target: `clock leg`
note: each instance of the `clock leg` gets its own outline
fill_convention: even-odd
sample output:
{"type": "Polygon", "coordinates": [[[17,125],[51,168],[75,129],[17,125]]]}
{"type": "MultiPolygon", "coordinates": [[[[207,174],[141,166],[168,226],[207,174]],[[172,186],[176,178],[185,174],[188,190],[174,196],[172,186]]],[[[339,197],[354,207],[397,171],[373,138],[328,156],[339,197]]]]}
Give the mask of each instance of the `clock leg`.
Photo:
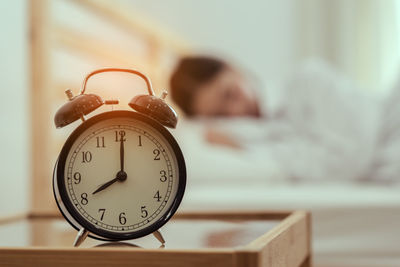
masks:
{"type": "Polygon", "coordinates": [[[81,228],[81,229],[78,233],[73,244],[74,248],[75,247],[81,246],[79,245],[85,240],[89,233],[85,228],[81,228]]]}
{"type": "Polygon", "coordinates": [[[160,231],[156,230],[158,231],[153,232],[154,237],[162,244],[162,248],[164,246],[165,242],[165,241],[160,231]]]}

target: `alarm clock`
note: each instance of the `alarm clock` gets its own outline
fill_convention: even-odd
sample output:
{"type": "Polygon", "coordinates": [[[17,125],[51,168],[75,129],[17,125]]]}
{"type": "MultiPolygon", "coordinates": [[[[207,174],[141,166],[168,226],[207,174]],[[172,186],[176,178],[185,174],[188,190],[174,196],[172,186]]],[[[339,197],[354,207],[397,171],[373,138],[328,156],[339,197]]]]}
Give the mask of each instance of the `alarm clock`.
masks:
{"type": "Polygon", "coordinates": [[[63,146],[54,168],[53,181],[54,198],[65,219],[79,232],[73,246],[79,246],[87,236],[104,241],[118,241],[138,238],[153,233],[162,244],[165,242],[161,234],[158,230],[174,215],[180,204],[184,194],[186,182],[186,169],[183,155],[178,144],[166,127],[175,128],[177,121],[177,114],[165,101],[166,91],[159,97],[155,96],[151,83],[147,76],[138,71],[129,69],[107,68],[94,71],[86,76],[80,94],[74,97],[70,89],[66,91],[69,101],[58,110],[54,119],[56,127],[61,128],[81,118],[82,123],[73,131],[63,146]],[[118,104],[117,100],[102,100],[100,96],[93,94],[85,94],[86,86],[89,78],[96,74],[110,71],[131,73],[144,79],[147,85],[148,95],[136,95],[128,104],[133,110],[115,110],[101,113],[86,120],[85,116],[103,105],[118,104]]]}

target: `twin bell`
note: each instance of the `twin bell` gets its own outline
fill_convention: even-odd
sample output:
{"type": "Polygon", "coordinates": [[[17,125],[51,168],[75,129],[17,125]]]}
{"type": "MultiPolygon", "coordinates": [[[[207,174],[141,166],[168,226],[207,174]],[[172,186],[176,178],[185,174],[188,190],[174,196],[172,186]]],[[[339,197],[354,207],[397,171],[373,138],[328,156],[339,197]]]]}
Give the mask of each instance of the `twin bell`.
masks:
{"type": "Polygon", "coordinates": [[[175,128],[177,123],[177,114],[172,107],[165,102],[165,98],[168,92],[164,91],[160,97],[155,96],[151,83],[147,76],[138,71],[130,69],[110,68],[105,68],[94,71],[87,75],[84,81],[82,89],[79,95],[73,96],[71,90],[67,90],[66,93],[69,101],[59,108],[55,116],[54,120],[56,128],[61,128],[79,119],[85,120],[83,116],[87,115],[103,105],[109,105],[118,104],[119,100],[107,100],[103,101],[101,97],[95,94],[85,94],[86,84],[90,77],[96,74],[104,72],[126,72],[140,76],[147,83],[148,94],[134,96],[130,101],[128,105],[137,112],[145,115],[155,120],[164,126],[172,128],[175,128]]]}

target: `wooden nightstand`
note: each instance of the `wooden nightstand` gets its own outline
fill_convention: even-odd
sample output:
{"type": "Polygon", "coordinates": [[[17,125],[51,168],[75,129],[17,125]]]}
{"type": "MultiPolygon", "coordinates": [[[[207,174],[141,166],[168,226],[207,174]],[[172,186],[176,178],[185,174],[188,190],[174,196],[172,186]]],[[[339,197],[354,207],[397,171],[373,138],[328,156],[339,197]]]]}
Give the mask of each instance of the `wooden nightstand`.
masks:
{"type": "Polygon", "coordinates": [[[310,214],[304,211],[284,212],[268,211],[239,212],[209,212],[183,213],[177,214],[161,230],[166,240],[166,248],[158,248],[159,244],[151,236],[122,243],[110,243],[89,239],[79,248],[73,248],[72,244],[76,233],[62,218],[60,214],[32,214],[0,219],[0,266],[72,266],[76,267],[85,266],[143,266],[147,267],[160,266],[218,267],[285,266],[302,267],[311,266],[311,225],[310,214]]]}

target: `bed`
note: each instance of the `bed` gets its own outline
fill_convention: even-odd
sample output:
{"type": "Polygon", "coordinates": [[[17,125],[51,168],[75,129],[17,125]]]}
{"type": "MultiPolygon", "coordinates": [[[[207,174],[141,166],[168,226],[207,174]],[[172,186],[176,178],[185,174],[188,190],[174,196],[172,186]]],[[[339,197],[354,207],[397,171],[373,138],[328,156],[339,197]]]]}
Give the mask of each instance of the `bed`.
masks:
{"type": "Polygon", "coordinates": [[[182,210],[237,210],[241,209],[252,210],[282,210],[303,209],[312,211],[313,229],[313,256],[315,266],[400,266],[400,184],[391,184],[327,179],[318,181],[310,180],[306,181],[285,179],[284,172],[276,162],[267,159],[261,154],[238,151],[227,148],[209,145],[201,137],[204,128],[196,123],[191,123],[183,120],[175,133],[184,153],[188,169],[188,178],[187,191],[182,204],[182,210]]]}

